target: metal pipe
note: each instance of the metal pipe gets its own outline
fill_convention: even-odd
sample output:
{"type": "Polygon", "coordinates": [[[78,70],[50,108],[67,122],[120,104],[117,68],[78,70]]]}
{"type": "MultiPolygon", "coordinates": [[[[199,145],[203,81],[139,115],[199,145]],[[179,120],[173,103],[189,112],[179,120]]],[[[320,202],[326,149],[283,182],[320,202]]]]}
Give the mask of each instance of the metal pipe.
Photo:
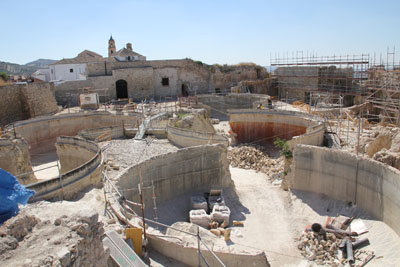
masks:
{"type": "Polygon", "coordinates": [[[351,242],[350,239],[346,239],[346,247],[347,259],[350,264],[353,264],[354,262],[353,247],[351,242]]]}
{"type": "Polygon", "coordinates": [[[354,250],[361,246],[362,246],[367,243],[369,244],[369,240],[368,238],[365,238],[357,240],[354,242],[352,242],[352,245],[354,250]]]}

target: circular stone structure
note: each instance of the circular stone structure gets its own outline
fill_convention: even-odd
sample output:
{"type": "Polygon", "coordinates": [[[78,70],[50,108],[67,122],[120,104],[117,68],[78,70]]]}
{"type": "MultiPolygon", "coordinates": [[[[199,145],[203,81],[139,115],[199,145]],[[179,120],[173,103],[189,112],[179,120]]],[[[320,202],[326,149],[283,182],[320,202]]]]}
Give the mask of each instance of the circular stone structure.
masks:
{"type": "Polygon", "coordinates": [[[303,113],[277,110],[270,109],[266,110],[242,109],[237,109],[233,110],[229,110],[230,118],[230,125],[235,137],[236,143],[254,143],[262,145],[270,145],[278,138],[285,140],[290,140],[295,137],[298,137],[295,143],[304,143],[312,145],[321,145],[323,141],[324,127],[322,123],[318,121],[313,117],[303,113]]]}

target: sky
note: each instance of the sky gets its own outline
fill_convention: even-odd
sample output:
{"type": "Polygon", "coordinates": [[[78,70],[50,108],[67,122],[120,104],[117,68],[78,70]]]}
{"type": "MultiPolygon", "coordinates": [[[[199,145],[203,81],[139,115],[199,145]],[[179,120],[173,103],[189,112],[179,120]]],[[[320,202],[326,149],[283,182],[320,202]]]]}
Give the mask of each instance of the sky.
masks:
{"type": "Polygon", "coordinates": [[[148,60],[191,58],[209,64],[235,64],[243,62],[252,62],[265,66],[269,65],[271,57],[291,56],[301,51],[319,56],[338,55],[369,54],[378,58],[382,52],[385,58],[387,47],[400,49],[400,32],[398,28],[400,24],[400,1],[339,0],[331,1],[320,0],[266,1],[185,0],[180,1],[174,0],[114,0],[110,1],[96,0],[63,1],[59,0],[3,0],[0,4],[0,23],[1,27],[0,50],[0,61],[22,64],[41,58],[53,59],[72,58],[85,49],[107,56],[108,41],[111,33],[119,50],[129,42],[133,44],[133,50],[147,57],[148,60]]]}

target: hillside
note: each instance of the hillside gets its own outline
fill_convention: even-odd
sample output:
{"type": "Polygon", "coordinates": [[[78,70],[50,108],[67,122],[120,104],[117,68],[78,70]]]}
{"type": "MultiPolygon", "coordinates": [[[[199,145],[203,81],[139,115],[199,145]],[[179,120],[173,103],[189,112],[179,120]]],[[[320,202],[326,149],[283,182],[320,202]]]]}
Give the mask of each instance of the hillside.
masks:
{"type": "Polygon", "coordinates": [[[57,61],[58,60],[46,59],[39,59],[25,64],[25,66],[39,68],[47,68],[49,64],[51,64],[57,61]]]}
{"type": "Polygon", "coordinates": [[[47,68],[49,64],[50,64],[57,61],[56,60],[46,59],[39,59],[28,63],[24,65],[15,64],[15,63],[4,62],[0,61],[0,72],[5,72],[9,75],[23,75],[28,76],[30,75],[38,69],[41,68],[47,68]]]}

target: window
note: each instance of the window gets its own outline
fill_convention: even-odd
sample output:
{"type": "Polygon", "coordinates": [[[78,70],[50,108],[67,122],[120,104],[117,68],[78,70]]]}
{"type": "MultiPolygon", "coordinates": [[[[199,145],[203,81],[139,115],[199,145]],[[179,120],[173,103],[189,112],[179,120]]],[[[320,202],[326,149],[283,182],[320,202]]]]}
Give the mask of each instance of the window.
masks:
{"type": "Polygon", "coordinates": [[[70,72],[71,73],[73,73],[73,69],[71,67],[70,72]]]}
{"type": "Polygon", "coordinates": [[[163,86],[169,86],[169,78],[162,78],[162,81],[161,82],[163,86]]]}

